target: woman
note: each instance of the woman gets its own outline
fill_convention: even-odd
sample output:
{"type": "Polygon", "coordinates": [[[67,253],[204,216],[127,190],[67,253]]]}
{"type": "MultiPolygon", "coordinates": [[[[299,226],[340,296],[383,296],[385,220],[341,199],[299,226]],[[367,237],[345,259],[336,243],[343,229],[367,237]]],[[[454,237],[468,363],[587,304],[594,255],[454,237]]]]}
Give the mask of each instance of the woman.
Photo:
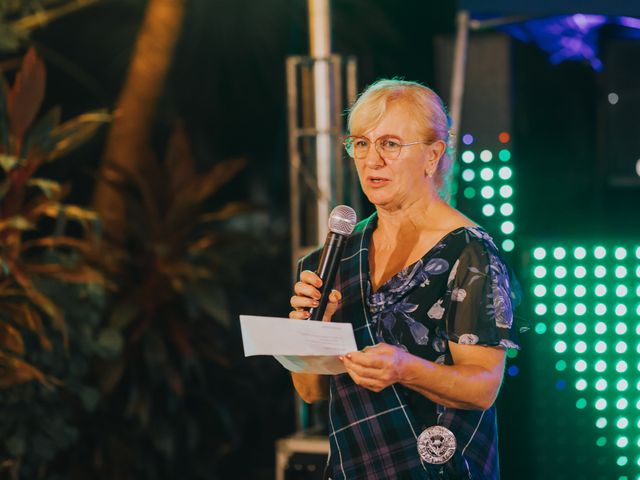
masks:
{"type": "MultiPolygon", "coordinates": [[[[417,83],[398,80],[381,80],[370,86],[358,99],[350,111],[348,123],[351,134],[345,141],[346,150],[355,163],[363,191],[376,209],[374,215],[357,225],[349,240],[324,321],[352,322],[359,350],[341,358],[348,373],[331,377],[306,374],[293,374],[294,387],[307,403],[329,397],[330,452],[326,477],[333,479],[499,479],[495,403],[503,376],[506,348],[517,347],[511,339],[512,309],[508,272],[491,237],[475,223],[446,203],[446,179],[451,163],[447,149],[449,142],[449,121],[441,100],[433,91],[417,83]]],[[[319,297],[320,279],[314,273],[318,260],[317,252],[300,261],[300,280],[295,285],[290,318],[305,319],[319,297]]]]}

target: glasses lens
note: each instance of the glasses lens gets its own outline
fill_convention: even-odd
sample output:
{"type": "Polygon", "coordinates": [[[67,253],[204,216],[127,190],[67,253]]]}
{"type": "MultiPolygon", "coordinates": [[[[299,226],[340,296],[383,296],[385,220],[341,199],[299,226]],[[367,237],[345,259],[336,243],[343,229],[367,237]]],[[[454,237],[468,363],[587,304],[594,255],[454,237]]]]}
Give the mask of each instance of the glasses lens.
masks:
{"type": "Polygon", "coordinates": [[[362,158],[366,156],[369,148],[369,143],[366,139],[359,137],[347,137],[344,142],[345,148],[349,156],[353,158],[362,158]]]}
{"type": "Polygon", "coordinates": [[[394,140],[386,138],[382,138],[377,141],[378,145],[378,150],[381,151],[386,158],[395,158],[399,153],[401,148],[401,144],[394,140]]]}

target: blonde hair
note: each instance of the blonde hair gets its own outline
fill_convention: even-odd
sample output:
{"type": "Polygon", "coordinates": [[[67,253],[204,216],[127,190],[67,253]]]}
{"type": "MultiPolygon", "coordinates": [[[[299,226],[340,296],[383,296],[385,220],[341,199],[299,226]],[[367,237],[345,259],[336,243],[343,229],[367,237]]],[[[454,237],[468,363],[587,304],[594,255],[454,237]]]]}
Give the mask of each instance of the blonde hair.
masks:
{"type": "Polygon", "coordinates": [[[438,192],[443,199],[449,200],[450,194],[450,177],[453,155],[453,147],[450,140],[450,134],[451,120],[441,99],[434,91],[420,83],[394,78],[378,80],[364,90],[348,112],[348,129],[351,134],[358,134],[353,132],[353,125],[356,124],[365,131],[379,122],[391,102],[402,101],[413,113],[413,117],[421,134],[429,141],[443,141],[447,147],[438,162],[437,168],[433,176],[433,180],[438,192]]]}

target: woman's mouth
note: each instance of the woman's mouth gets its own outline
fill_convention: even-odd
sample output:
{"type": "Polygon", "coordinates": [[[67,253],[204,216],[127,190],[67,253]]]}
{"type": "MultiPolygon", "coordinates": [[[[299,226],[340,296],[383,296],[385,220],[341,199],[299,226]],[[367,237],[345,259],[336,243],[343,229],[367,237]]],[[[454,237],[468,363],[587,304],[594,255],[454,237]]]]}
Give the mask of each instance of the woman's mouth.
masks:
{"type": "Polygon", "coordinates": [[[371,177],[367,177],[367,182],[370,186],[377,187],[381,187],[385,185],[389,182],[389,179],[383,177],[379,177],[369,176],[371,177]]]}

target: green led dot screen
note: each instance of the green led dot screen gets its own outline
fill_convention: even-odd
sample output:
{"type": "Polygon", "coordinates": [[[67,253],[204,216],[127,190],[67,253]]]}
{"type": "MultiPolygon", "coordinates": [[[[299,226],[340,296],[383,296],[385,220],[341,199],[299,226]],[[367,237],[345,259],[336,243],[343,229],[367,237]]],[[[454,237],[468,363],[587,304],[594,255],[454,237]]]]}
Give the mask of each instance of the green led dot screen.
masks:
{"type": "MultiPolygon", "coordinates": [[[[566,417],[563,427],[576,444],[582,442],[577,451],[594,451],[586,462],[609,473],[612,479],[640,479],[640,341],[640,246],[626,242],[572,244],[568,242],[533,246],[529,252],[526,294],[531,306],[532,330],[540,351],[551,357],[549,372],[537,372],[538,376],[552,373],[556,395],[563,403],[552,405],[547,402],[540,410],[561,409],[571,402],[575,411],[557,411],[566,417]],[[580,430],[574,427],[579,421],[585,427],[580,430]]],[[[563,447],[569,452],[571,442],[563,447]]],[[[594,474],[593,478],[604,478],[594,474]]]]}
{"type": "Polygon", "coordinates": [[[515,194],[514,181],[514,173],[510,148],[508,144],[510,137],[505,131],[494,136],[494,141],[490,147],[479,145],[473,135],[469,133],[463,134],[459,163],[456,172],[456,191],[461,202],[463,211],[482,225],[493,235],[503,252],[512,252],[516,246],[515,239],[517,231],[514,202],[515,194]]]}

